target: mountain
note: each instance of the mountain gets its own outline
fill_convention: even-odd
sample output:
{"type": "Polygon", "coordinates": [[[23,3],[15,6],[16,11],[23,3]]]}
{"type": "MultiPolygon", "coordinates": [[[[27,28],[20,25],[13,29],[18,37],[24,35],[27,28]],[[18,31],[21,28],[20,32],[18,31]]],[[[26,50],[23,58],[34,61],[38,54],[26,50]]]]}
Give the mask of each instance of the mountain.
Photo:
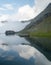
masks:
{"type": "Polygon", "coordinates": [[[37,42],[40,42],[40,46],[41,44],[43,48],[47,48],[46,49],[51,51],[51,44],[50,46],[51,42],[51,3],[44,9],[45,10],[41,12],[38,16],[33,19],[29,20],[31,21],[30,24],[27,25],[23,30],[18,33],[21,33],[23,35],[24,34],[28,34],[30,38],[38,37],[40,38],[35,39],[39,41],[37,42]],[[43,38],[43,39],[42,40],[42,38],[43,38]]]}
{"type": "Polygon", "coordinates": [[[30,32],[28,31],[35,32],[37,31],[42,32],[49,32],[50,31],[51,33],[51,2],[46,8],[45,10],[41,12],[38,16],[33,19],[29,20],[32,22],[30,24],[26,26],[26,28],[22,31],[24,32],[25,31],[30,32]]]}

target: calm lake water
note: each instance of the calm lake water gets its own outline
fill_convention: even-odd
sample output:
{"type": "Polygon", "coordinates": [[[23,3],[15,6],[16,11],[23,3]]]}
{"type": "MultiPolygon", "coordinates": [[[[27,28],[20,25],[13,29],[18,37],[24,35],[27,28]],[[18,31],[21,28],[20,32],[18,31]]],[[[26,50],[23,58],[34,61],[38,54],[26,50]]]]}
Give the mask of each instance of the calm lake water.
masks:
{"type": "MultiPolygon", "coordinates": [[[[21,37],[19,37],[18,35],[8,36],[7,36],[3,33],[7,30],[12,30],[17,31],[21,30],[28,24],[30,23],[23,23],[25,24],[18,22],[9,22],[2,24],[4,26],[0,27],[0,65],[51,65],[51,61],[47,59],[47,58],[44,54],[40,52],[38,48],[34,47],[36,46],[31,43],[33,42],[34,43],[38,43],[37,40],[34,39],[34,41],[30,40],[32,39],[29,40],[25,38],[21,37]]],[[[43,39],[39,40],[42,41],[42,40],[43,39]]],[[[46,40],[47,40],[47,39],[46,38],[46,40]]]]}
{"type": "Polygon", "coordinates": [[[25,38],[17,36],[18,35],[8,36],[4,35],[6,34],[0,34],[0,65],[10,65],[8,64],[13,65],[51,65],[51,61],[50,61],[46,58],[44,54],[43,54],[39,51],[37,51],[39,50],[34,47],[35,46],[29,45],[32,43],[28,42],[29,41],[25,39],[25,38]]]}

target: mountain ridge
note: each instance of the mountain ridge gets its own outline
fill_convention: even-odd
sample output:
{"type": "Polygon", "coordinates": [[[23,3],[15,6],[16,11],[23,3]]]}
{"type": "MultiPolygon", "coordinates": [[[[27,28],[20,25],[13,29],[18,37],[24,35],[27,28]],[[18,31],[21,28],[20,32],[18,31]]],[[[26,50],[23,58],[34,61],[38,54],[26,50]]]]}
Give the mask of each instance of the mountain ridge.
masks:
{"type": "Polygon", "coordinates": [[[46,7],[47,8],[43,10],[45,11],[43,11],[37,16],[35,18],[30,20],[31,21],[29,25],[26,26],[25,30],[31,28],[31,26],[35,26],[40,23],[43,19],[48,17],[51,16],[51,3],[46,7]]]}

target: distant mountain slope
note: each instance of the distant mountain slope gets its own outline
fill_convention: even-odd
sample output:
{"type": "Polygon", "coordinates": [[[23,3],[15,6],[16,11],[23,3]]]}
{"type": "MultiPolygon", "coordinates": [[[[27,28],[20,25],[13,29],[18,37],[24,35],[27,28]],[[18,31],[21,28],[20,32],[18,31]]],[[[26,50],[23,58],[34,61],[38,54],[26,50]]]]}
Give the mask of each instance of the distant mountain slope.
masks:
{"type": "Polygon", "coordinates": [[[51,2],[46,8],[45,10],[41,12],[38,16],[33,19],[29,20],[32,22],[30,24],[26,26],[26,28],[22,31],[25,32],[23,31],[27,32],[25,31],[31,32],[29,31],[34,32],[51,32],[51,2]]]}

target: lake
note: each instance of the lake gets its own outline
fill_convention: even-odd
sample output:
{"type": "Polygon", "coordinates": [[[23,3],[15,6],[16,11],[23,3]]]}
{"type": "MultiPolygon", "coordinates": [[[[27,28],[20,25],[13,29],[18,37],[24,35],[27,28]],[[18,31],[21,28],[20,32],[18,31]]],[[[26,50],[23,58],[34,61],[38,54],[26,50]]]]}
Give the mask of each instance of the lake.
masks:
{"type": "MultiPolygon", "coordinates": [[[[45,41],[44,37],[43,39],[41,38],[39,39],[39,38],[29,39],[29,38],[20,37],[18,35],[7,36],[4,34],[6,30],[13,30],[13,31],[19,31],[23,29],[26,27],[26,25],[28,25],[29,24],[29,22],[28,23],[21,23],[21,22],[7,22],[7,23],[2,24],[2,27],[0,27],[0,65],[51,65],[51,62],[49,57],[50,55],[47,54],[47,53],[44,53],[44,51],[41,50],[41,48],[40,48],[35,45],[37,43],[39,44],[40,41],[40,43],[42,42],[45,41]],[[35,43],[35,44],[34,43],[35,43]]],[[[51,39],[49,40],[48,39],[46,39],[46,42],[49,42],[50,41],[51,44],[51,41],[50,40],[51,40],[51,39]]]]}
{"type": "MultiPolygon", "coordinates": [[[[5,34],[0,34],[0,65],[9,65],[10,64],[10,65],[51,65],[51,61],[47,59],[48,58],[35,47],[33,45],[31,45],[32,43],[27,39],[23,37],[19,37],[18,35],[6,36],[5,34]]],[[[35,42],[32,42],[35,43],[35,42]]],[[[34,41],[35,41],[35,40],[34,41]]]]}

